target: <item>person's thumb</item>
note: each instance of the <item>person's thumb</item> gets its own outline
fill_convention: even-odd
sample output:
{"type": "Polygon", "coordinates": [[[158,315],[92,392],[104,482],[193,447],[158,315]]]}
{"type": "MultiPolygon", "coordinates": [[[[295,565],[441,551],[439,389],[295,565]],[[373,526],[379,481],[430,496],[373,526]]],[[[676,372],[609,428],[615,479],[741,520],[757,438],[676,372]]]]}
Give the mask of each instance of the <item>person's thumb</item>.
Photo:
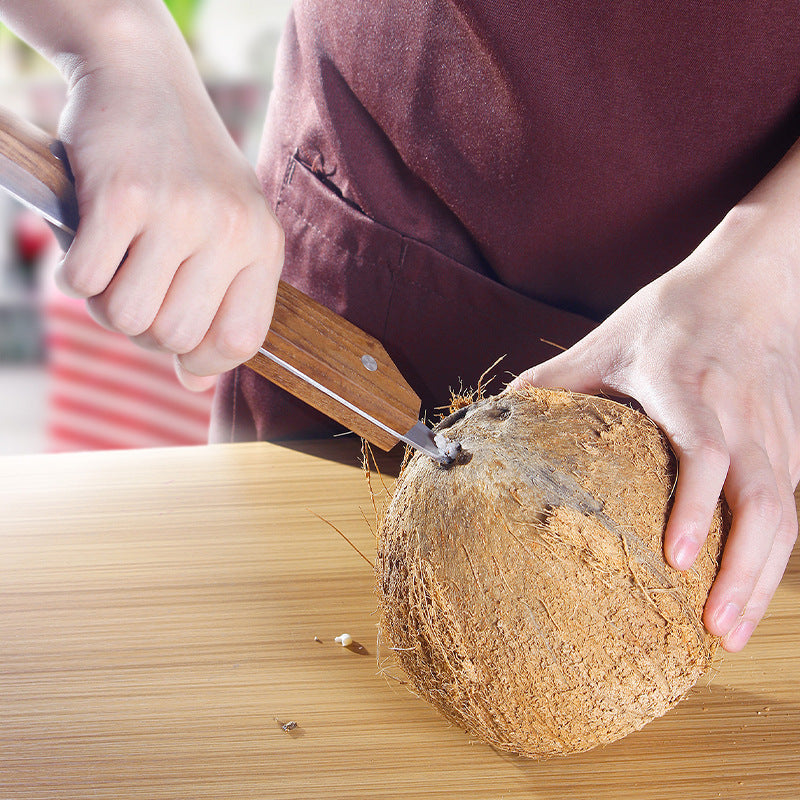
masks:
{"type": "Polygon", "coordinates": [[[508,385],[512,389],[520,389],[526,386],[560,389],[587,394],[602,392],[606,387],[602,378],[602,371],[599,367],[596,357],[592,356],[593,349],[583,340],[564,352],[523,372],[508,385]]]}
{"type": "Polygon", "coordinates": [[[194,375],[184,368],[178,356],[173,357],[173,364],[177,378],[182,385],[187,389],[193,392],[203,392],[212,389],[216,384],[218,376],[202,376],[194,375]]]}

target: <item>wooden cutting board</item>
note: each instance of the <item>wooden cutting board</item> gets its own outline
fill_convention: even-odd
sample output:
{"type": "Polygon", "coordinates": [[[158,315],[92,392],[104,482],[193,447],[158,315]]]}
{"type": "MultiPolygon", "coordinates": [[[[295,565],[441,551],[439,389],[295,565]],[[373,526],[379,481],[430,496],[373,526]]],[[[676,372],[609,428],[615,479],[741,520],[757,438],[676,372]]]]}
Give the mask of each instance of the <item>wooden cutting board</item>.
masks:
{"type": "Polygon", "coordinates": [[[614,745],[579,756],[539,762],[504,755],[471,740],[410,693],[377,647],[371,567],[334,531],[334,526],[372,559],[374,512],[354,442],[339,440],[296,450],[263,444],[0,459],[0,798],[159,798],[426,798],[535,799],[800,798],[800,560],[796,555],[765,621],[743,654],[724,657],[709,685],[705,680],[673,712],[614,745]],[[358,643],[348,650],[333,641],[347,631],[358,643]]]}

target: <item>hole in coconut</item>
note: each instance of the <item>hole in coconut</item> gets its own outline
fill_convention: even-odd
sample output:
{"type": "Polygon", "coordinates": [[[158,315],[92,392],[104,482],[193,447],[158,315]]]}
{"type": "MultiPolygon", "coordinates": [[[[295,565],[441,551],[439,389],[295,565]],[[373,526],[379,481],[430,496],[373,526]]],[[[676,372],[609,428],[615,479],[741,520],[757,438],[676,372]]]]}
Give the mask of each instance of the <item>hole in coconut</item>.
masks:
{"type": "Polygon", "coordinates": [[[447,464],[437,463],[437,466],[445,470],[449,470],[456,466],[462,466],[468,464],[472,459],[472,454],[464,449],[462,447],[451,461],[447,464]]]}
{"type": "Polygon", "coordinates": [[[434,427],[434,431],[439,432],[443,431],[452,426],[457,422],[464,418],[469,410],[470,406],[465,406],[455,411],[443,419],[434,427]]]}

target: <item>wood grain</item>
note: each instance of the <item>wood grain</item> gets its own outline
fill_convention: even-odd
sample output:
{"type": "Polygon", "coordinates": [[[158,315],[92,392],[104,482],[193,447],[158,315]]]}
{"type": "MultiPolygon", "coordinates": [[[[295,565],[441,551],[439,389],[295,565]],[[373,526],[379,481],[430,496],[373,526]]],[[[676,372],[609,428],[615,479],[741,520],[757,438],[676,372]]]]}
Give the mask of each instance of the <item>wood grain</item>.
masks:
{"type": "Polygon", "coordinates": [[[501,755],[448,725],[395,680],[382,675],[376,652],[376,622],[371,570],[331,527],[335,526],[370,557],[374,554],[373,511],[355,443],[340,440],[294,450],[263,444],[0,459],[0,505],[4,514],[0,555],[0,797],[15,800],[93,798],[429,798],[617,800],[797,798],[800,781],[800,561],[795,555],[767,617],[743,654],[724,657],[710,685],[699,685],[675,711],[614,745],[575,757],[538,762],[501,755]],[[363,648],[344,649],[332,640],[346,630],[363,648]],[[295,721],[298,728],[284,732],[279,724],[295,721]]]}
{"type": "MultiPolygon", "coordinates": [[[[406,434],[419,418],[421,402],[379,342],[351,323],[281,280],[269,333],[264,343],[264,349],[301,371],[401,435],[406,434]],[[362,355],[374,359],[375,370],[370,371],[364,366],[362,355]]],[[[262,354],[257,354],[247,366],[382,449],[388,450],[398,443],[398,439],[280,366],[262,354]]]]}
{"type": "Polygon", "coordinates": [[[0,155],[23,168],[40,181],[58,198],[75,194],[71,176],[63,156],[63,145],[35,126],[6,109],[0,107],[0,155]]]}

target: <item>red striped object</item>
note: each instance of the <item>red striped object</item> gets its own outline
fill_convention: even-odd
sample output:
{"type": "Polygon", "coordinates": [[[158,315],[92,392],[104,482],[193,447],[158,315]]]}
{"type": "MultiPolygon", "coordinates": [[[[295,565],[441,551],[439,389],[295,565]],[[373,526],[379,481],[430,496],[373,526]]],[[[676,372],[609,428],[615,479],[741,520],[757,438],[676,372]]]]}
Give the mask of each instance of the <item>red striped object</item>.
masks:
{"type": "Polygon", "coordinates": [[[47,293],[44,304],[49,383],[48,398],[47,449],[51,452],[106,449],[122,449],[203,444],[207,442],[213,392],[193,393],[181,386],[174,373],[171,358],[168,354],[143,350],[125,337],[105,330],[91,319],[83,302],[52,291],[47,293]]]}

